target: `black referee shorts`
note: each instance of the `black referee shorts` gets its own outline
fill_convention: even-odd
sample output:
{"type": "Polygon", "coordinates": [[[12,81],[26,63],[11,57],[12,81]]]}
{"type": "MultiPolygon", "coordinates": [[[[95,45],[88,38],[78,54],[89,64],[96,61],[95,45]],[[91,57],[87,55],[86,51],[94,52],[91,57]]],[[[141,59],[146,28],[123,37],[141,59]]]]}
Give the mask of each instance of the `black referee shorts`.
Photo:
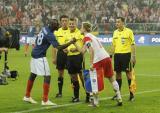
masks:
{"type": "Polygon", "coordinates": [[[58,50],[57,53],[57,63],[56,67],[58,70],[62,70],[66,68],[67,64],[67,54],[62,50],[58,50]]]}
{"type": "Polygon", "coordinates": [[[120,72],[125,71],[126,72],[127,71],[131,71],[132,70],[131,65],[131,61],[130,63],[131,57],[131,53],[117,53],[115,54],[114,55],[114,69],[116,72],[120,72]]]}
{"type": "Polygon", "coordinates": [[[82,69],[83,56],[80,54],[76,55],[70,56],[67,57],[67,66],[68,72],[69,74],[73,74],[80,73],[82,69]]]}

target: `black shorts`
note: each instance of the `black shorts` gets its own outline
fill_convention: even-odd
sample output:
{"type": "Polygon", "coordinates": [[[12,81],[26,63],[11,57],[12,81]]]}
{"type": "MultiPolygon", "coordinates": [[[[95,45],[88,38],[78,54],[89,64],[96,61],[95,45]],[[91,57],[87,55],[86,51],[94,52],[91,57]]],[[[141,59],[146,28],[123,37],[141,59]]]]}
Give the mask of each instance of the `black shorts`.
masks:
{"type": "Polygon", "coordinates": [[[68,56],[67,59],[67,65],[68,73],[71,74],[76,74],[81,72],[82,68],[83,57],[80,53],[79,55],[68,56]]]}
{"type": "Polygon", "coordinates": [[[130,61],[131,57],[131,53],[116,53],[114,56],[114,69],[116,72],[120,72],[125,71],[126,72],[127,71],[131,71],[132,67],[131,69],[131,62],[130,61]]]}
{"type": "Polygon", "coordinates": [[[57,63],[56,67],[58,70],[62,70],[66,68],[67,64],[67,54],[62,50],[58,50],[57,53],[57,63]]]}

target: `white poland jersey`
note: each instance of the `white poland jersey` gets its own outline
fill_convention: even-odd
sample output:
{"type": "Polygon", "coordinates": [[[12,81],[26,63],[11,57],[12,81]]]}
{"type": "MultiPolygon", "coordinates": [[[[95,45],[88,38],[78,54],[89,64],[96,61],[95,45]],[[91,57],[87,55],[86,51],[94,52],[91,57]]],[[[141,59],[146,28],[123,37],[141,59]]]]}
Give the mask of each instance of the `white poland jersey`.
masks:
{"type": "Polygon", "coordinates": [[[94,54],[94,58],[93,63],[96,63],[104,59],[109,57],[109,55],[102,45],[100,41],[98,40],[96,36],[92,35],[91,33],[87,33],[84,38],[83,40],[84,40],[85,45],[88,45],[86,44],[91,43],[92,49],[93,47],[94,54]]]}

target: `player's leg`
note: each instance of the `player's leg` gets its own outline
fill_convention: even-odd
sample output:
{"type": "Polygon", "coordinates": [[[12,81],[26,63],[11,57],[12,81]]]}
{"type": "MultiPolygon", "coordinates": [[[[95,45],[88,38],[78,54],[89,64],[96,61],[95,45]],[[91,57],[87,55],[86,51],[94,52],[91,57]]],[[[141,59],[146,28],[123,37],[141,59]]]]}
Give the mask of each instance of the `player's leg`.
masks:
{"type": "Polygon", "coordinates": [[[58,94],[57,92],[56,97],[62,97],[62,91],[63,85],[63,81],[64,77],[63,79],[64,73],[64,69],[62,70],[58,70],[58,94]]]}
{"type": "Polygon", "coordinates": [[[124,59],[122,58],[124,57],[119,54],[115,54],[114,57],[114,69],[116,73],[116,81],[118,82],[119,88],[121,91],[122,81],[122,73],[121,75],[122,68],[122,64],[123,66],[121,59],[124,59]]]}
{"type": "MultiPolygon", "coordinates": [[[[122,68],[121,70],[122,67],[121,60],[122,59],[120,54],[115,54],[114,57],[114,69],[116,73],[116,80],[119,86],[119,90],[121,90],[122,82],[122,76],[121,72],[122,68]]],[[[116,99],[116,95],[112,97],[112,100],[115,100],[116,99]]]]}
{"type": "Polygon", "coordinates": [[[119,86],[114,76],[114,74],[112,66],[111,58],[106,58],[102,63],[103,68],[104,72],[104,76],[107,77],[112,85],[114,91],[115,91],[118,103],[119,106],[123,105],[122,104],[122,100],[120,92],[119,86]]]}
{"type": "Polygon", "coordinates": [[[116,99],[118,103],[117,105],[120,106],[122,105],[122,99],[121,94],[119,88],[119,86],[117,82],[114,77],[115,76],[113,76],[109,78],[110,83],[111,83],[114,90],[116,94],[116,99]]]}
{"type": "Polygon", "coordinates": [[[43,90],[43,94],[42,105],[58,105],[54,103],[49,100],[48,97],[49,92],[50,88],[50,84],[51,76],[49,75],[45,76],[44,77],[43,90]]]}
{"type": "Polygon", "coordinates": [[[68,56],[67,59],[67,68],[68,72],[70,75],[73,86],[73,91],[74,97],[72,98],[72,102],[79,102],[79,91],[80,87],[78,79],[78,75],[82,68],[81,69],[81,65],[80,60],[78,56],[68,56]]]}
{"type": "MultiPolygon", "coordinates": [[[[77,58],[75,59],[75,63],[78,65],[76,65],[78,74],[79,74],[79,77],[81,81],[82,85],[85,91],[85,87],[84,78],[82,74],[82,63],[84,68],[85,68],[85,63],[84,65],[83,59],[84,59],[82,54],[77,55],[77,58]]],[[[86,92],[86,98],[85,102],[88,103],[90,100],[90,93],[86,92]]]]}
{"type": "MultiPolygon", "coordinates": [[[[130,90],[130,88],[132,75],[130,71],[126,72],[126,73],[128,81],[128,86],[130,90]]],[[[135,97],[134,99],[134,94],[130,91],[130,95],[129,99],[130,101],[134,101],[135,97]]]]}
{"type": "Polygon", "coordinates": [[[72,102],[79,102],[79,90],[80,88],[78,78],[78,74],[72,74],[70,75],[72,80],[73,86],[74,97],[72,98],[72,102]]]}
{"type": "Polygon", "coordinates": [[[34,82],[35,79],[37,75],[33,73],[31,73],[28,80],[27,84],[25,97],[23,99],[24,101],[32,103],[38,103],[36,101],[32,99],[30,95],[34,82]]]}
{"type": "Polygon", "coordinates": [[[46,57],[42,57],[44,58],[40,58],[39,65],[37,62],[37,69],[36,67],[37,73],[37,75],[44,76],[43,90],[43,94],[42,103],[40,104],[45,105],[56,105],[56,104],[51,102],[48,98],[48,96],[50,88],[50,82],[51,78],[50,73],[49,65],[47,60],[46,57]]]}
{"type": "Polygon", "coordinates": [[[87,106],[98,107],[99,106],[99,102],[98,93],[92,93],[91,99],[91,103],[87,106]]]}
{"type": "MultiPolygon", "coordinates": [[[[82,71],[80,71],[79,75],[82,85],[85,91],[85,86],[84,79],[82,73],[82,71]]],[[[85,102],[87,103],[90,102],[90,93],[86,92],[86,98],[85,102]]]]}
{"type": "Polygon", "coordinates": [[[67,58],[66,52],[65,54],[64,52],[59,50],[57,53],[57,66],[56,67],[58,71],[58,81],[57,79],[58,83],[58,93],[56,95],[57,99],[59,97],[62,97],[63,81],[64,79],[64,70],[66,66],[67,58]]]}
{"type": "MultiPolygon", "coordinates": [[[[131,53],[127,53],[123,55],[123,61],[122,59],[123,63],[122,68],[124,72],[125,70],[128,82],[128,88],[130,89],[131,82],[132,76],[132,72],[131,74],[132,68],[132,66],[130,61],[131,57],[131,53]]],[[[129,100],[132,101],[134,100],[134,95],[131,91],[130,94],[129,100]]],[[[129,91],[130,91],[130,90],[129,89],[129,91]]]]}

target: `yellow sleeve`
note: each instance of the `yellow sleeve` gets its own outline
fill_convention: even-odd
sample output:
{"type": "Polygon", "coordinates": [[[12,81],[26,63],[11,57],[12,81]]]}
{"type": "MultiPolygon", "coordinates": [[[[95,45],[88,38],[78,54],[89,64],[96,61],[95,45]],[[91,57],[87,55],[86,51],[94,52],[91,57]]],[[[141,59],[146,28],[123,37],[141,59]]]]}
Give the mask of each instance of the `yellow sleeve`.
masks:
{"type": "Polygon", "coordinates": [[[54,34],[56,38],[57,40],[58,32],[59,31],[54,31],[53,35],[54,34]]]}
{"type": "Polygon", "coordinates": [[[83,35],[82,36],[80,32],[77,36],[77,40],[76,44],[78,44],[82,49],[83,45],[83,40],[84,36],[83,35]]]}
{"type": "Polygon", "coordinates": [[[134,35],[132,30],[130,30],[130,35],[131,45],[134,45],[135,44],[134,35]]]}
{"type": "Polygon", "coordinates": [[[114,31],[112,39],[112,45],[115,46],[115,38],[116,37],[115,33],[116,35],[115,31],[114,31]]]}

